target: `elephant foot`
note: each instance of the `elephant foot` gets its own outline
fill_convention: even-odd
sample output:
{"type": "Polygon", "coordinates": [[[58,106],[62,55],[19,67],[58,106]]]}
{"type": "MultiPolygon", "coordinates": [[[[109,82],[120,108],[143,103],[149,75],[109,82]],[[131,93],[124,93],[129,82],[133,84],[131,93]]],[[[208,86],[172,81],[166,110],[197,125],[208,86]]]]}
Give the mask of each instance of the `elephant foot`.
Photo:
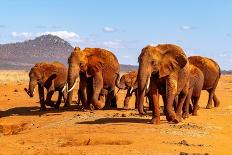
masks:
{"type": "Polygon", "coordinates": [[[211,104],[207,104],[206,109],[211,109],[212,107],[212,105],[211,104]]]}
{"type": "Polygon", "coordinates": [[[214,102],[214,107],[219,107],[220,106],[220,102],[219,101],[215,103],[214,102]]]}
{"type": "Polygon", "coordinates": [[[83,111],[85,111],[85,109],[89,109],[87,107],[80,105],[82,106],[78,106],[78,110],[83,111]]]}
{"type": "MultiPolygon", "coordinates": [[[[59,109],[60,106],[61,105],[56,103],[55,107],[53,108],[58,109],[59,109]]],[[[65,106],[64,105],[64,107],[65,107],[65,106]]]]}
{"type": "Polygon", "coordinates": [[[190,103],[189,105],[189,113],[190,115],[193,111],[193,107],[190,103]]]}
{"type": "Polygon", "coordinates": [[[110,104],[106,104],[103,108],[100,109],[107,110],[111,109],[111,108],[110,104]]]}
{"type": "Polygon", "coordinates": [[[65,102],[64,107],[70,107],[71,105],[71,103],[69,102],[65,102]]]}
{"type": "Polygon", "coordinates": [[[173,119],[175,120],[172,120],[173,123],[178,124],[180,122],[182,122],[182,116],[180,115],[175,115],[177,116],[173,119]]]}
{"type": "Polygon", "coordinates": [[[189,113],[186,113],[186,112],[182,114],[182,118],[184,119],[189,118],[189,113]]]}
{"type": "Polygon", "coordinates": [[[160,124],[160,118],[159,117],[155,117],[151,119],[150,123],[152,124],[156,124],[156,125],[160,124]]]}
{"type": "Polygon", "coordinates": [[[193,112],[192,114],[193,116],[197,116],[197,112],[193,112]]]}
{"type": "Polygon", "coordinates": [[[48,101],[44,103],[46,104],[45,105],[52,107],[55,107],[55,105],[53,101],[48,101]]]}
{"type": "Polygon", "coordinates": [[[172,122],[176,117],[176,114],[173,112],[169,112],[169,115],[167,112],[166,117],[166,118],[168,122],[172,122]]]}

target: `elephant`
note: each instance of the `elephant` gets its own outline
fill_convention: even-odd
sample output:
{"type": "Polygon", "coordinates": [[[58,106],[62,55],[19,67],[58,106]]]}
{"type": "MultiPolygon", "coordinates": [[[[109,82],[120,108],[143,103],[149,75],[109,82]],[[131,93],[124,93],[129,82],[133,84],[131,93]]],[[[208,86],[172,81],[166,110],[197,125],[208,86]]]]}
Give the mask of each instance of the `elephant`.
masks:
{"type": "Polygon", "coordinates": [[[199,107],[198,103],[200,98],[202,87],[203,89],[204,80],[204,76],[201,70],[197,67],[191,64],[189,64],[189,69],[190,73],[189,78],[189,89],[188,94],[185,101],[183,109],[183,118],[185,118],[189,117],[189,109],[191,109],[192,115],[195,116],[197,115],[197,111],[199,108],[199,107]],[[192,101],[193,109],[191,108],[190,107],[190,100],[192,101]]]}
{"type": "MultiPolygon", "coordinates": [[[[117,80],[116,85],[119,89],[120,91],[120,89],[127,90],[127,91],[124,101],[124,108],[122,109],[128,109],[129,104],[129,100],[131,99],[133,93],[135,93],[136,99],[135,104],[135,108],[138,108],[137,98],[138,94],[137,89],[138,91],[137,86],[137,76],[138,72],[136,71],[132,71],[128,72],[121,76],[121,79],[119,75],[118,76],[117,80]]],[[[146,96],[148,97],[149,103],[149,107],[150,109],[152,105],[151,104],[151,98],[149,96],[149,92],[146,92],[146,96]]]]}
{"type": "Polygon", "coordinates": [[[35,64],[36,65],[30,69],[29,76],[30,80],[29,82],[29,86],[28,90],[27,88],[24,89],[29,96],[33,98],[35,90],[36,85],[38,85],[38,88],[41,110],[46,110],[46,106],[45,105],[51,106],[57,108],[61,105],[62,96],[65,102],[66,100],[67,93],[66,89],[67,73],[68,71],[64,64],[56,61],[50,63],[46,62],[42,62],[35,64]],[[55,91],[59,91],[58,99],[55,105],[54,104],[51,100],[52,97],[55,91]],[[44,88],[48,89],[47,90],[46,100],[45,101],[44,94],[44,88]]]}
{"type": "MultiPolygon", "coordinates": [[[[120,91],[120,89],[127,90],[127,91],[124,101],[124,109],[128,109],[129,100],[130,100],[134,92],[137,97],[137,80],[136,82],[137,77],[137,73],[136,71],[133,71],[126,73],[120,78],[119,74],[117,80],[116,85],[119,89],[120,91]]],[[[135,103],[135,108],[137,108],[137,103],[135,103]]]]}
{"type": "Polygon", "coordinates": [[[188,59],[190,64],[192,64],[197,67],[201,70],[204,76],[204,82],[202,90],[207,90],[209,94],[208,101],[206,108],[208,109],[212,108],[212,99],[214,102],[214,107],[218,107],[220,104],[220,102],[215,93],[216,88],[221,75],[221,72],[220,67],[217,62],[209,58],[200,56],[190,56],[188,59]]]}
{"type": "Polygon", "coordinates": [[[138,83],[138,100],[139,106],[138,110],[140,114],[144,115],[145,114],[143,107],[144,98],[146,90],[149,88],[153,103],[152,117],[151,122],[153,124],[160,124],[160,114],[159,97],[159,93],[162,97],[164,102],[164,114],[166,115],[166,119],[170,122],[179,123],[182,118],[182,108],[188,93],[189,82],[188,77],[189,79],[189,65],[188,60],[182,48],[176,45],[172,44],[160,44],[156,46],[152,45],[149,45],[143,48],[138,58],[139,66],[137,79],[138,83]],[[178,101],[177,108],[176,113],[173,108],[174,100],[178,95],[178,101]]]}
{"type": "Polygon", "coordinates": [[[73,88],[75,87],[75,81],[80,78],[80,83],[82,98],[82,102],[85,105],[93,105],[96,109],[101,109],[105,107],[105,103],[109,103],[112,106],[116,107],[115,86],[115,82],[120,69],[120,66],[116,57],[113,53],[105,49],[97,48],[86,48],[82,50],[78,47],[75,47],[68,60],[69,65],[67,82],[68,84],[68,94],[66,104],[70,105],[72,101],[73,88]],[[100,95],[103,88],[108,91],[106,99],[106,102],[102,101],[100,95]],[[79,75],[82,74],[82,76],[79,75]]]}

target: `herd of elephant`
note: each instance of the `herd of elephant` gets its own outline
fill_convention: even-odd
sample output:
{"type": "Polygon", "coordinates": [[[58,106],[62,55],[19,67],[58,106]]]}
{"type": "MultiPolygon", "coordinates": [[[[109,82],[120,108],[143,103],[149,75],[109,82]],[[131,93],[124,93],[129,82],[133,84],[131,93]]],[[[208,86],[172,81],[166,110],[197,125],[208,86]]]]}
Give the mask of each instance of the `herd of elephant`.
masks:
{"type": "Polygon", "coordinates": [[[82,108],[91,109],[102,109],[117,108],[117,100],[115,88],[127,90],[126,96],[124,100],[124,109],[128,109],[128,103],[133,93],[136,96],[135,105],[141,115],[147,114],[143,104],[146,96],[149,102],[149,108],[152,112],[151,124],[160,124],[160,113],[159,96],[162,96],[164,107],[164,114],[168,122],[178,123],[182,121],[182,118],[187,118],[191,114],[196,115],[199,108],[198,104],[201,93],[201,90],[207,90],[209,94],[207,108],[208,109],[212,108],[212,102],[214,102],[214,107],[218,107],[220,104],[215,92],[221,73],[219,65],[212,59],[200,56],[193,56],[187,57],[182,48],[176,45],[170,44],[160,44],[156,46],[150,45],[143,48],[138,58],[139,66],[138,71],[132,71],[120,76],[120,65],[115,55],[111,52],[107,50],[99,48],[86,48],[82,50],[76,46],[68,59],[68,70],[63,63],[55,62],[50,63],[44,62],[38,63],[30,70],[29,75],[30,79],[29,84],[29,88],[24,89],[30,97],[34,97],[35,88],[38,84],[39,97],[41,106],[41,110],[46,110],[46,106],[59,108],[63,97],[65,106],[69,107],[72,102],[73,90],[77,84],[79,84],[78,95],[78,104],[82,104],[82,108]],[[52,102],[51,99],[55,91],[59,92],[57,103],[52,102]],[[46,100],[44,96],[44,87],[47,91],[46,100]]]}

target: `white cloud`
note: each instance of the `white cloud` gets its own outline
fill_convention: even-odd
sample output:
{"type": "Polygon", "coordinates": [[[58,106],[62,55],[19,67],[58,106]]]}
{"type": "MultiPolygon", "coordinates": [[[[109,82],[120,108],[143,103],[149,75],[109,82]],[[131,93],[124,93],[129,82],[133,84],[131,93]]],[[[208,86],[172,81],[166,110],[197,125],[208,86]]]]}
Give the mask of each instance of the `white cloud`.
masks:
{"type": "Polygon", "coordinates": [[[198,29],[198,27],[186,25],[182,25],[184,26],[181,26],[181,30],[189,30],[198,29]]]}
{"type": "Polygon", "coordinates": [[[115,32],[118,30],[115,28],[106,26],[106,27],[103,28],[103,32],[108,32],[106,33],[115,32]]]}
{"type": "Polygon", "coordinates": [[[12,32],[11,35],[13,38],[18,39],[29,39],[34,37],[32,33],[28,32],[18,32],[20,33],[16,32],[12,32]]]}
{"type": "Polygon", "coordinates": [[[104,41],[103,40],[102,45],[107,48],[112,48],[117,49],[124,48],[124,42],[121,40],[114,40],[110,41],[104,41]]]}
{"type": "Polygon", "coordinates": [[[50,35],[55,35],[63,39],[68,41],[71,40],[76,40],[80,39],[79,35],[74,32],[62,31],[52,31],[54,32],[49,32],[37,33],[36,36],[45,35],[52,34],[50,35]]]}

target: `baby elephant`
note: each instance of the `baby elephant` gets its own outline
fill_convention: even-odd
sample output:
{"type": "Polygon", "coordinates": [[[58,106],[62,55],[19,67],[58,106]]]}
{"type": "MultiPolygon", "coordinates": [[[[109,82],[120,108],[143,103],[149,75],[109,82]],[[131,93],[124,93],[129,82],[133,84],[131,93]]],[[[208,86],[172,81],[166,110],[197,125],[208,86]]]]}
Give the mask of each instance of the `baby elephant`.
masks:
{"type": "Polygon", "coordinates": [[[30,79],[29,84],[29,88],[27,89],[25,88],[26,93],[31,97],[33,98],[36,85],[38,85],[39,98],[40,100],[41,110],[46,110],[46,105],[58,108],[61,103],[62,98],[62,96],[65,101],[66,99],[66,87],[67,73],[67,69],[63,63],[57,62],[48,63],[46,62],[40,62],[42,63],[38,63],[33,67],[32,67],[29,73],[29,77],[30,79]],[[58,99],[55,105],[54,104],[51,100],[52,96],[56,90],[57,91],[59,92],[58,99]],[[46,101],[44,98],[44,88],[48,89],[47,90],[46,101]]]}
{"type": "Polygon", "coordinates": [[[188,95],[187,95],[183,109],[183,118],[185,118],[189,117],[189,109],[191,109],[192,115],[196,116],[197,115],[197,111],[199,108],[199,107],[198,103],[200,98],[202,87],[203,89],[204,79],[204,75],[201,70],[197,67],[191,64],[189,66],[190,75],[189,78],[189,88],[188,95]],[[190,106],[190,104],[190,100],[191,100],[193,105],[193,109],[188,107],[190,106]]]}
{"type": "MultiPolygon", "coordinates": [[[[129,72],[123,75],[120,79],[119,75],[117,79],[116,86],[120,89],[127,90],[126,96],[124,100],[124,109],[128,109],[128,107],[129,101],[132,96],[132,93],[135,92],[136,97],[137,95],[137,84],[136,80],[137,76],[137,72],[136,71],[132,71],[130,72],[129,72]]],[[[135,108],[137,108],[137,104],[135,104],[135,108]]]]}
{"type": "MultiPolygon", "coordinates": [[[[129,104],[129,100],[131,99],[133,93],[135,93],[136,99],[135,104],[135,108],[138,108],[137,99],[137,80],[136,82],[137,76],[137,71],[131,71],[125,74],[120,78],[118,74],[118,77],[116,83],[116,85],[119,89],[120,91],[120,89],[127,90],[127,91],[124,101],[124,109],[128,109],[129,104]]],[[[149,93],[148,92],[146,93],[149,100],[149,105],[150,103],[151,102],[149,97],[149,93]]],[[[149,106],[149,110],[151,108],[150,104],[149,106]]]]}

